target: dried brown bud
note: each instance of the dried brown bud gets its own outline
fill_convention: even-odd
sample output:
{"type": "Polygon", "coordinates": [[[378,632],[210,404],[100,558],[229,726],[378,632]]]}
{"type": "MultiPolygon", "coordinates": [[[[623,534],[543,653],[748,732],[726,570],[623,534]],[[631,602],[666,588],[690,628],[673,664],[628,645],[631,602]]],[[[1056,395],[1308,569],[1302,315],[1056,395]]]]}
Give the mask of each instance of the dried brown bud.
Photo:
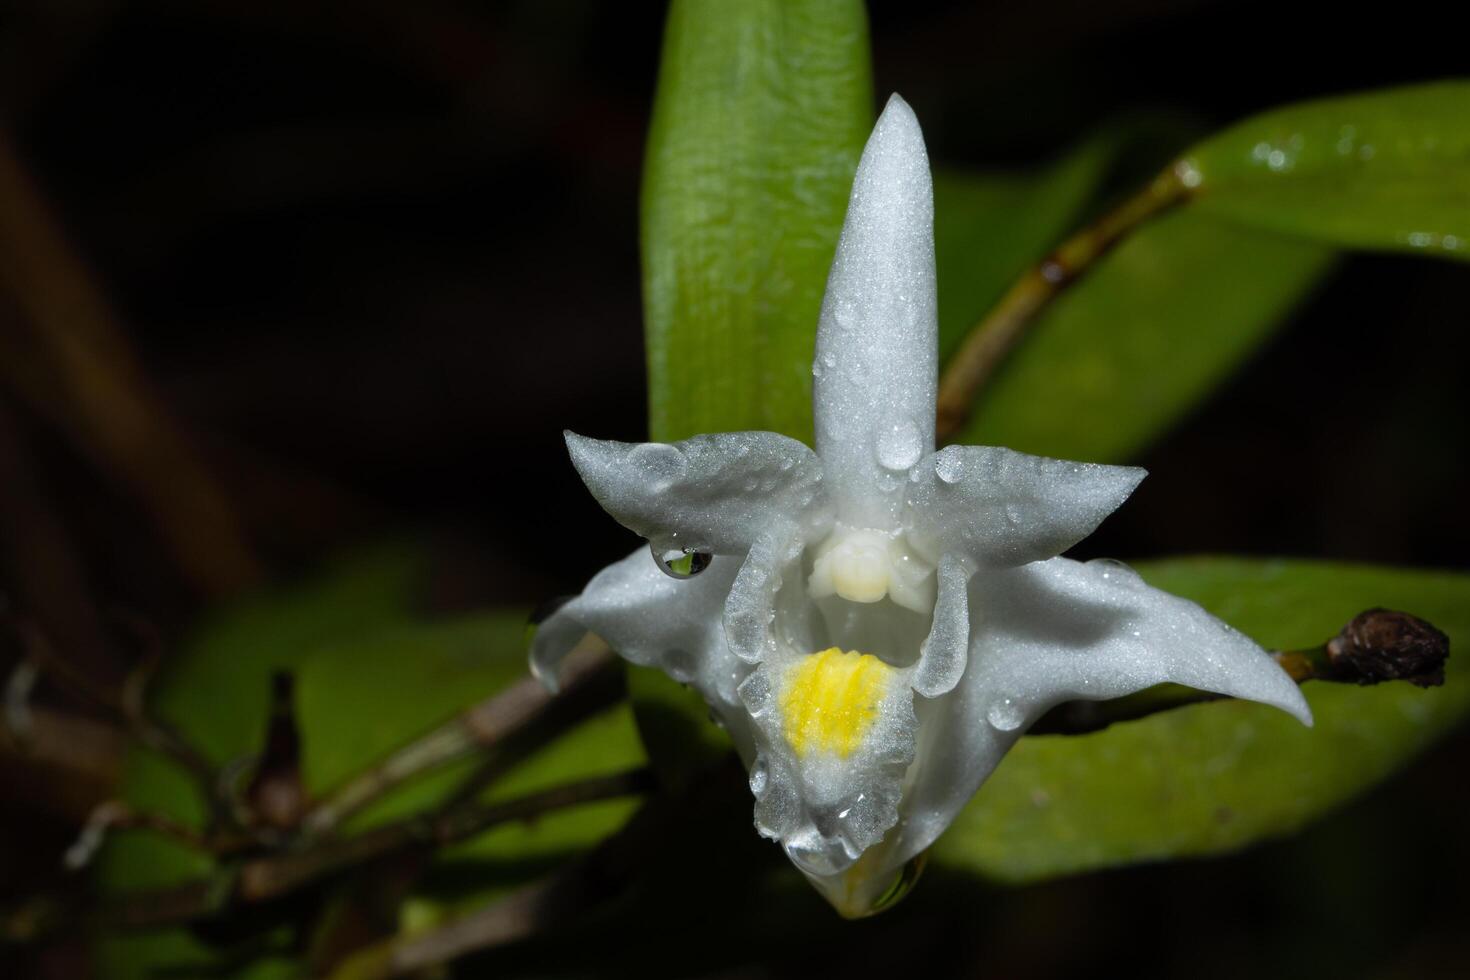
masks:
{"type": "Polygon", "coordinates": [[[1449,638],[1428,622],[1403,612],[1376,608],[1359,613],[1327,646],[1327,656],[1332,672],[1331,680],[1352,681],[1365,685],[1394,680],[1405,680],[1420,687],[1438,686],[1444,683],[1444,666],[1449,654],[1449,638]]]}
{"type": "Polygon", "coordinates": [[[271,715],[266,735],[266,744],[254,776],[246,790],[246,800],[257,821],[264,826],[285,831],[295,826],[304,812],[308,801],[300,767],[300,738],[294,714],[293,679],[288,672],[278,672],[272,676],[272,698],[271,715]]]}

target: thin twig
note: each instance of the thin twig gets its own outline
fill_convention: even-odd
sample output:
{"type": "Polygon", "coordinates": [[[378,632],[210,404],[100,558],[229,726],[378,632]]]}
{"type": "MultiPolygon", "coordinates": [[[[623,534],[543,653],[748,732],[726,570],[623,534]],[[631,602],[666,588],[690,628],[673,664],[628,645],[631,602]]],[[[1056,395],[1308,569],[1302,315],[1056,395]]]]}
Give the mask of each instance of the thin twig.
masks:
{"type": "Polygon", "coordinates": [[[34,657],[27,656],[16,664],[5,686],[4,705],[4,728],[18,745],[23,747],[29,743],[33,728],[32,714],[30,700],[36,684],[41,675],[40,665],[34,657]]]}
{"type": "Polygon", "coordinates": [[[520,798],[391,823],[353,837],[319,843],[301,851],[266,855],[221,869],[221,873],[162,889],[118,895],[104,920],[124,928],[147,928],[191,922],[217,915],[233,903],[254,904],[270,902],[338,874],[359,869],[395,854],[418,849],[428,850],[465,840],[493,827],[589,803],[646,793],[653,787],[651,773],[644,767],[562,785],[520,798]]]}
{"type": "Polygon", "coordinates": [[[333,980],[378,980],[422,971],[475,952],[495,948],[535,935],[571,919],[625,891],[648,865],[649,852],[680,837],[680,829],[703,820],[706,813],[727,812],[735,797],[744,798],[746,789],[733,753],[725,761],[701,772],[679,795],[653,797],[618,831],[585,855],[542,880],[523,887],[503,899],[427,931],[397,936],[358,951],[331,973],[333,980]]]}
{"type": "Polygon", "coordinates": [[[436,817],[418,818],[389,824],[346,839],[330,841],[298,853],[248,861],[241,871],[237,898],[249,902],[266,901],[343,870],[362,865],[408,848],[442,846],[466,840],[492,827],[532,818],[569,807],[648,792],[653,784],[651,772],[645,767],[604,776],[589,778],[505,802],[458,808],[436,817]]]}
{"type": "MultiPolygon", "coordinates": [[[[465,711],[439,727],[399,749],[328,794],[304,817],[303,826],[307,834],[323,834],[404,782],[490,746],[510,758],[529,746],[523,737],[546,721],[544,734],[550,736],[614,702],[620,693],[617,660],[604,642],[590,635],[562,663],[562,692],[553,696],[539,683],[529,678],[465,711]]],[[[540,744],[540,740],[532,738],[529,744],[540,744]]]]}
{"type": "Polygon", "coordinates": [[[1147,187],[1065,241],[1046,258],[1023,273],[988,314],[967,333],[965,340],[949,361],[939,382],[936,428],[938,442],[945,443],[956,437],[966,422],[978,394],[1044,307],[1119,241],[1149,219],[1187,199],[1193,172],[1182,162],[1165,169],[1147,187]]]}
{"type": "Polygon", "coordinates": [[[28,729],[24,741],[15,740],[6,729],[6,737],[0,738],[0,752],[18,761],[63,770],[67,778],[63,780],[37,780],[27,801],[73,821],[82,821],[98,800],[115,791],[126,742],[125,733],[115,726],[33,705],[29,709],[28,729]]]}
{"type": "Polygon", "coordinates": [[[68,870],[77,871],[89,864],[112,830],[119,829],[142,829],[165,836],[194,850],[208,852],[212,850],[205,838],[192,828],[163,814],[137,811],[121,800],[111,800],[98,805],[92,812],[75,841],[64,854],[63,863],[68,870]]]}
{"type": "Polygon", "coordinates": [[[123,686],[123,691],[115,692],[95,683],[84,673],[56,654],[44,632],[28,620],[0,611],[0,618],[20,640],[29,657],[74,696],[117,717],[140,743],[173,760],[194,776],[207,800],[213,805],[218,802],[214,791],[216,770],[206,757],[170,726],[151,717],[143,708],[143,688],[152,661],[146,660],[136,673],[144,674],[143,678],[130,678],[123,686]]]}

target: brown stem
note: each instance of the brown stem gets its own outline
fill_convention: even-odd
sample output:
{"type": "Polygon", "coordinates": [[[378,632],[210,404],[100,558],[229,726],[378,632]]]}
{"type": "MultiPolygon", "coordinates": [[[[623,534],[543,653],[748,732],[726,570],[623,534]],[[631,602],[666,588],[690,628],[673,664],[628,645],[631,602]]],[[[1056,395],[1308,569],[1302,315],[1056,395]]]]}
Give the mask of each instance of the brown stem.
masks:
{"type": "Polygon", "coordinates": [[[495,948],[536,934],[570,920],[626,890],[648,862],[647,855],[658,846],[685,840],[689,826],[703,827],[710,813],[725,812],[738,800],[748,800],[739,764],[732,754],[726,761],[701,772],[681,794],[653,797],[617,832],[584,856],[542,880],[523,887],[502,900],[424,932],[401,935],[366,948],[347,959],[330,975],[336,980],[378,980],[422,971],[474,952],[495,948]]]}
{"type": "Polygon", "coordinates": [[[246,902],[267,901],[331,874],[376,860],[407,848],[442,846],[466,840],[492,827],[583,804],[648,792],[653,784],[651,772],[644,767],[604,776],[589,778],[502,803],[461,807],[436,817],[413,819],[387,825],[347,839],[325,843],[304,852],[250,861],[241,870],[237,897],[246,902]]]}
{"type": "Polygon", "coordinates": [[[146,830],[172,839],[194,850],[205,851],[212,850],[205,838],[192,828],[162,814],[136,811],[123,801],[111,800],[94,807],[77,839],[65,854],[64,863],[69,870],[78,870],[86,866],[100,848],[111,831],[117,829],[137,829],[146,830]]]}
{"type": "Polygon", "coordinates": [[[138,742],[173,760],[193,776],[207,802],[219,812],[215,769],[208,759],[171,726],[154,719],[144,711],[142,691],[153,660],[145,660],[124,683],[122,692],[115,692],[93,682],[87,674],[56,655],[46,635],[32,623],[17,616],[0,613],[0,618],[20,640],[27,656],[72,695],[118,719],[138,742]]]}
{"type": "Polygon", "coordinates": [[[493,827],[588,803],[645,793],[652,788],[652,775],[646,767],[574,782],[506,802],[465,808],[434,816],[414,818],[376,828],[355,837],[325,842],[305,850],[253,858],[213,876],[158,890],[118,896],[105,920],[124,928],[145,928],[189,922],[215,915],[233,902],[252,904],[270,902],[336,874],[365,866],[395,854],[417,849],[429,850],[467,839],[493,827]]]}
{"type": "Polygon", "coordinates": [[[0,784],[26,787],[26,805],[51,813],[71,823],[82,823],[97,803],[116,791],[126,744],[125,733],[111,725],[33,705],[27,708],[24,732],[14,733],[7,727],[0,729],[0,784]],[[63,779],[46,778],[46,769],[62,771],[63,779]]]}
{"type": "MultiPolygon", "coordinates": [[[[42,399],[38,412],[76,420],[69,429],[86,440],[84,448],[114,471],[144,505],[189,581],[208,594],[230,593],[259,580],[261,571],[223,489],[198,461],[185,431],[149,388],[143,369],[104,299],[7,141],[0,137],[0,284],[16,299],[28,337],[26,344],[6,344],[32,348],[37,366],[49,373],[51,384],[18,386],[17,394],[42,399]]],[[[10,361],[18,352],[5,350],[0,359],[10,361]]]]}
{"type": "Polygon", "coordinates": [[[439,727],[399,749],[328,794],[304,817],[303,826],[307,834],[322,834],[404,782],[488,747],[495,749],[500,759],[486,761],[501,770],[505,761],[521,757],[526,750],[609,705],[622,694],[616,658],[603,642],[590,634],[563,662],[561,692],[553,696],[538,682],[529,678],[465,711],[439,727]]]}
{"type": "Polygon", "coordinates": [[[1186,199],[1192,171],[1182,162],[1164,170],[1147,187],[1062,243],[1054,252],[1022,274],[990,312],[966,334],[966,338],[946,366],[938,386],[936,436],[941,445],[954,439],[966,423],[977,395],[1043,308],[1127,234],[1151,218],[1186,199]]]}

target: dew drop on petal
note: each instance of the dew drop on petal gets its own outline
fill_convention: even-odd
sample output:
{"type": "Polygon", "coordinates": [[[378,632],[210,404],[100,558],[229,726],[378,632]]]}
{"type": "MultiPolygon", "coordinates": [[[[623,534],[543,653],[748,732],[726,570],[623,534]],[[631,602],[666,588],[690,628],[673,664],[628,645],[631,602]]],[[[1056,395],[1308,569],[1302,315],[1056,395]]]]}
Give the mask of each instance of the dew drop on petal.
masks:
{"type": "Polygon", "coordinates": [[[1138,573],[1125,563],[1116,559],[1108,558],[1101,558],[1088,561],[1089,565],[1101,567],[1104,579],[1117,578],[1121,579],[1128,578],[1138,579],[1138,573]]]}
{"type": "Polygon", "coordinates": [[[653,558],[659,569],[672,578],[683,580],[691,578],[708,568],[712,560],[712,556],[709,552],[693,548],[687,548],[654,542],[650,542],[650,548],[653,558]]]}
{"type": "Polygon", "coordinates": [[[867,914],[872,915],[892,907],[905,897],[917,883],[927,862],[927,850],[906,863],[896,875],[892,885],[875,899],[867,914]]]}
{"type": "Polygon", "coordinates": [[[752,793],[758,796],[764,793],[768,783],[768,766],[764,757],[758,757],[752,766],[749,775],[749,783],[752,793]]]}
{"type": "Polygon", "coordinates": [[[673,446],[659,443],[643,443],[631,448],[627,458],[629,463],[639,469],[647,481],[651,490],[658,492],[667,490],[685,475],[686,463],[683,453],[673,446]]]}
{"type": "Polygon", "coordinates": [[[922,453],[922,442],[918,426],[910,420],[901,420],[890,425],[879,434],[876,447],[878,461],[881,466],[891,471],[904,471],[918,461],[922,453]]]}
{"type": "Polygon", "coordinates": [[[855,859],[840,840],[823,837],[814,831],[807,831],[797,840],[786,842],[785,849],[788,856],[802,871],[819,876],[828,876],[840,873],[852,865],[855,859]]]}
{"type": "Polygon", "coordinates": [[[1020,727],[1024,719],[1024,714],[1020,706],[1014,699],[1006,698],[996,701],[991,704],[987,712],[987,719],[991,726],[1000,731],[1013,731],[1020,727]]]}
{"type": "Polygon", "coordinates": [[[936,476],[942,481],[949,484],[955,484],[964,478],[964,467],[963,454],[955,447],[948,447],[934,456],[934,465],[936,476]]]}

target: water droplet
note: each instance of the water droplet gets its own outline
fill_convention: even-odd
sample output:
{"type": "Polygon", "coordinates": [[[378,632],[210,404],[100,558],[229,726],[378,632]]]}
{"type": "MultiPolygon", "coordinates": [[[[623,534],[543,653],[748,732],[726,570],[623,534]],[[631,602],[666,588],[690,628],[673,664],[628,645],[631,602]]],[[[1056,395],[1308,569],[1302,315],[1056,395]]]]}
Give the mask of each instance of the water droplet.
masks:
{"type": "Polygon", "coordinates": [[[837,362],[836,356],[830,352],[826,352],[821,355],[820,362],[825,368],[832,368],[836,366],[837,362]]]}
{"type": "Polygon", "coordinates": [[[785,847],[788,857],[801,869],[811,874],[824,877],[840,873],[852,865],[855,860],[840,839],[825,837],[812,829],[802,833],[800,839],[788,842],[785,847]]]}
{"type": "Polygon", "coordinates": [[[922,452],[922,442],[918,427],[910,420],[901,420],[884,429],[879,435],[876,448],[878,460],[881,466],[891,471],[905,471],[920,459],[922,452]]]}
{"type": "Polygon", "coordinates": [[[872,915],[892,907],[904,898],[916,885],[927,862],[927,850],[908,861],[897,874],[892,885],[876,898],[865,914],[872,915]]]}
{"type": "Polygon", "coordinates": [[[1203,175],[1193,159],[1184,159],[1176,162],[1174,170],[1176,176],[1184,187],[1192,189],[1199,187],[1203,180],[1203,175]]]}
{"type": "Polygon", "coordinates": [[[629,463],[640,469],[654,491],[666,490],[683,477],[686,469],[686,462],[682,452],[673,446],[659,443],[643,443],[631,448],[627,458],[629,463]]]}
{"type": "Polygon", "coordinates": [[[1108,558],[1099,558],[1088,562],[1089,565],[1102,567],[1102,577],[1106,579],[1120,578],[1138,578],[1138,573],[1125,563],[1116,559],[1108,558]]]}
{"type": "Polygon", "coordinates": [[[992,703],[987,712],[987,719],[991,726],[1000,731],[1013,731],[1020,727],[1024,719],[1024,714],[1019,704],[1009,697],[992,703]]]}
{"type": "Polygon", "coordinates": [[[964,477],[964,464],[963,455],[957,447],[948,447],[936,455],[934,461],[935,473],[940,480],[949,484],[958,483],[964,477]]]}
{"type": "Polygon", "coordinates": [[[749,775],[749,783],[752,793],[759,796],[763,794],[768,784],[768,764],[763,756],[759,756],[752,765],[749,775]]]}
{"type": "Polygon", "coordinates": [[[650,542],[650,549],[655,562],[660,570],[672,578],[683,580],[691,578],[708,568],[712,560],[712,556],[709,552],[693,548],[663,545],[657,542],[650,542]]]}

